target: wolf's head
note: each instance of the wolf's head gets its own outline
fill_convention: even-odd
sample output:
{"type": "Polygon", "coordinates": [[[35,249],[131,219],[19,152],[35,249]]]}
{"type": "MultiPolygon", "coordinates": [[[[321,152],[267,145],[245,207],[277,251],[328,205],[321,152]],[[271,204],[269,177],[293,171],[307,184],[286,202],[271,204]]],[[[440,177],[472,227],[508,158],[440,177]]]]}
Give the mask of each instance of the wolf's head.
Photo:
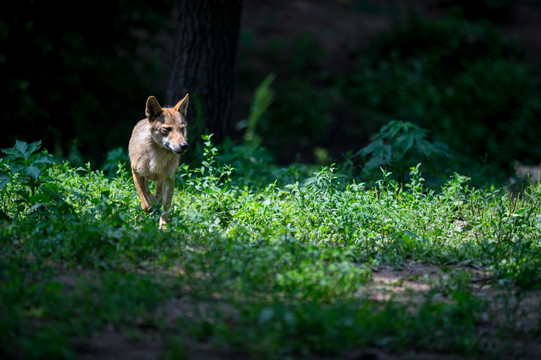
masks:
{"type": "Polygon", "coordinates": [[[147,99],[145,112],[151,126],[151,133],[154,141],[168,150],[180,155],[184,154],[187,150],[189,146],[187,139],[187,124],[186,117],[188,105],[189,95],[187,95],[172,108],[162,108],[155,97],[151,96],[147,99]]]}

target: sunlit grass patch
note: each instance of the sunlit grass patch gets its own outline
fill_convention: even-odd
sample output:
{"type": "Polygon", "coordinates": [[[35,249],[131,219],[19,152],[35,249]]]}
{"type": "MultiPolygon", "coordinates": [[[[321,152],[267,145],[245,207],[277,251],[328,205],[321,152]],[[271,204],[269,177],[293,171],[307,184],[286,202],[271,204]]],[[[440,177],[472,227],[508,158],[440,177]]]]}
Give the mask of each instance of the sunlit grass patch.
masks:
{"type": "Polygon", "coordinates": [[[538,334],[540,321],[521,311],[521,304],[532,310],[541,277],[541,184],[533,183],[519,197],[497,186],[478,188],[470,185],[468,178],[455,173],[438,189],[426,185],[420,165],[411,167],[408,182],[399,182],[386,170],[376,182],[364,182],[336,164],[315,170],[307,167],[278,168],[270,163],[257,179],[243,177],[243,171],[223,163],[207,136],[202,166],[180,168],[169,230],[158,231],[155,216],[142,213],[126,165],[121,163],[111,177],[88,166],[81,168],[54,161],[46,152],[39,152],[39,144],[18,143],[0,163],[1,244],[0,295],[0,356],[31,358],[74,358],[78,348],[94,334],[112,331],[135,341],[146,336],[158,336],[163,342],[166,356],[196,351],[200,343],[227,352],[238,351],[256,358],[272,352],[277,358],[310,355],[338,355],[364,347],[376,347],[392,351],[430,350],[468,355],[487,353],[489,341],[510,341],[503,330],[527,340],[538,334]],[[382,291],[375,272],[385,268],[397,270],[414,265],[437,268],[437,276],[398,277],[386,287],[404,286],[404,292],[382,291]],[[520,331],[523,320],[528,319],[528,331],[520,331]],[[483,273],[482,284],[470,269],[483,273]],[[497,302],[490,300],[497,293],[497,302]]]}

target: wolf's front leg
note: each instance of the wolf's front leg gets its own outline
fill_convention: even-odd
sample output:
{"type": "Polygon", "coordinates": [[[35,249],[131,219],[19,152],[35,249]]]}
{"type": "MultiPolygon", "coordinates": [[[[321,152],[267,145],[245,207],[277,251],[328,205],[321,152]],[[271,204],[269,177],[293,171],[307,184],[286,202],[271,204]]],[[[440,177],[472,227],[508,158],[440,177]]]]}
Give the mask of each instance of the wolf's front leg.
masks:
{"type": "Polygon", "coordinates": [[[174,181],[175,183],[174,176],[163,181],[163,200],[164,205],[162,213],[159,220],[159,228],[162,229],[166,228],[169,216],[169,212],[174,192],[174,181]]]}
{"type": "Polygon", "coordinates": [[[164,181],[159,179],[156,183],[155,197],[154,197],[156,209],[160,209],[164,203],[165,201],[164,185],[164,181]]]}
{"type": "Polygon", "coordinates": [[[132,169],[132,173],[135,186],[141,201],[141,205],[143,210],[147,213],[151,213],[153,211],[152,204],[154,200],[150,192],[148,179],[143,177],[139,175],[132,169]]]}

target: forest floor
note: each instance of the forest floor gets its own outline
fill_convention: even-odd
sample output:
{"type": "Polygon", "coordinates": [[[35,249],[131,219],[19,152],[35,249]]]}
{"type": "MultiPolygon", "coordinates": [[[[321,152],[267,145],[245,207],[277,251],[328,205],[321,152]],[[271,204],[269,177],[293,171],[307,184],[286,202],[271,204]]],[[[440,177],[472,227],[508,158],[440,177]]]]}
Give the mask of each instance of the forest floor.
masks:
{"type": "MultiPolygon", "coordinates": [[[[434,17],[441,16],[440,1],[432,0],[395,2],[394,11],[388,8],[389,1],[362,1],[365,11],[352,11],[348,1],[315,0],[311,1],[265,0],[261,1],[245,1],[242,23],[243,31],[255,34],[256,57],[249,53],[250,63],[262,72],[276,72],[279,76],[284,64],[277,64],[258,56],[277,39],[284,42],[292,42],[305,34],[310,34],[320,40],[326,54],[318,59],[318,67],[329,70],[349,68],[351,60],[346,49],[354,44],[359,48],[366,46],[373,37],[391,28],[393,24],[393,14],[406,13],[413,10],[425,16],[434,17]]],[[[479,332],[490,333],[495,328],[502,329],[502,323],[508,322],[526,332],[538,326],[536,318],[527,314],[537,314],[541,304],[541,293],[535,292],[509,300],[509,289],[503,291],[507,296],[499,296],[502,291],[493,286],[490,273],[473,267],[455,266],[451,267],[445,266],[410,263],[398,268],[383,266],[372,272],[371,281],[359,292],[359,296],[367,297],[377,302],[394,301],[414,304],[422,303],[431,293],[438,292],[441,301],[452,301],[445,296],[449,277],[462,273],[476,296],[487,299],[493,310],[502,309],[500,318],[486,319],[479,332]],[[522,314],[520,321],[506,318],[504,308],[512,308],[517,306],[521,308],[515,314],[522,314]]],[[[152,328],[141,328],[138,336],[134,339],[114,329],[107,329],[93,336],[91,340],[78,348],[76,358],[81,359],[158,359],[164,348],[163,334],[152,328]]],[[[531,11],[531,4],[518,5],[512,23],[500,27],[507,35],[524,41],[528,58],[538,61],[541,57],[541,38],[534,34],[541,32],[541,12],[531,11]]],[[[421,360],[435,359],[444,360],[459,359],[463,357],[419,350],[404,354],[393,354],[377,348],[367,348],[348,352],[343,358],[349,359],[378,360],[408,359],[421,360]]],[[[233,349],[220,350],[207,343],[193,341],[185,345],[193,359],[245,359],[247,354],[237,353],[233,349]]],[[[541,359],[541,343],[524,342],[519,336],[504,347],[508,351],[500,354],[499,358],[541,359]]],[[[160,308],[165,313],[166,323],[174,324],[185,314],[190,312],[189,306],[180,299],[174,297],[160,308]]],[[[238,103],[245,103],[252,95],[253,88],[249,87],[237,93],[238,103]]],[[[201,304],[202,308],[215,306],[224,307],[229,305],[219,304],[201,304]]],[[[305,359],[329,359],[333,357],[309,356],[305,359]]],[[[62,280],[68,283],[74,280],[68,275],[62,280]]],[[[236,119],[246,116],[237,110],[236,119]]]]}
{"type": "MultiPolygon", "coordinates": [[[[437,301],[452,301],[441,288],[445,286],[450,275],[460,273],[466,274],[474,295],[486,299],[492,311],[502,313],[500,318],[486,318],[479,331],[481,336],[501,328],[503,323],[508,322],[515,328],[509,328],[509,332],[527,332],[536,329],[538,318],[528,314],[537,314],[541,305],[541,292],[535,292],[516,298],[509,298],[509,290],[497,290],[492,284],[491,275],[485,271],[471,267],[455,266],[454,267],[409,263],[400,268],[382,267],[372,273],[372,279],[359,293],[360,298],[367,296],[377,302],[395,301],[413,305],[423,303],[432,292],[439,293],[437,301]],[[518,313],[520,318],[505,318],[506,309],[520,306],[518,313]]],[[[152,328],[146,329],[142,326],[137,336],[132,338],[125,333],[111,328],[96,334],[88,341],[78,347],[76,358],[81,360],[102,359],[150,360],[160,358],[164,350],[164,334],[152,328]]],[[[402,359],[419,360],[450,360],[465,359],[463,356],[424,351],[419,349],[402,354],[391,353],[380,348],[370,347],[350,351],[337,358],[349,360],[398,360],[402,359]]],[[[207,342],[190,341],[184,345],[188,358],[213,360],[230,359],[246,359],[248,355],[231,349],[221,349],[207,342]]],[[[495,344],[500,348],[506,349],[497,355],[496,359],[541,359],[541,342],[536,342],[518,337],[503,344],[495,344]]],[[[193,304],[184,303],[180,298],[173,298],[162,305],[157,313],[164,313],[166,325],[172,327],[187,314],[194,313],[193,304]]],[[[205,309],[211,315],[213,307],[220,307],[222,311],[236,311],[231,305],[220,303],[201,303],[198,310],[205,309]]],[[[315,356],[297,357],[312,360],[334,359],[337,357],[315,356]]],[[[69,284],[74,282],[74,278],[68,275],[62,280],[69,284]]],[[[168,269],[168,274],[175,276],[175,270],[168,269]]],[[[270,353],[268,358],[274,358],[270,353]]]]}
{"type": "MultiPolygon", "coordinates": [[[[209,222],[208,228],[214,227],[217,216],[222,215],[224,201],[232,201],[217,189],[214,193],[225,197],[213,199],[209,194],[190,189],[181,200],[198,210],[179,208],[174,210],[186,223],[178,222],[177,243],[167,244],[164,236],[155,234],[155,225],[139,210],[134,188],[128,175],[118,180],[124,194],[114,188],[106,179],[99,180],[106,184],[93,191],[96,174],[88,173],[88,182],[74,170],[72,176],[82,185],[61,195],[77,198],[69,201],[83,204],[78,211],[91,213],[88,218],[70,218],[55,225],[49,218],[39,219],[43,224],[28,219],[21,225],[13,221],[11,233],[5,229],[6,239],[4,244],[13,248],[13,254],[21,250],[16,246],[28,246],[29,252],[41,251],[44,255],[54,251],[55,240],[60,242],[59,249],[66,247],[65,253],[57,254],[58,258],[68,257],[68,265],[63,266],[51,260],[51,277],[62,285],[61,290],[67,293],[83,285],[82,290],[89,301],[95,289],[82,280],[99,283],[103,270],[92,252],[110,254],[103,262],[115,270],[119,256],[132,256],[136,259],[128,266],[138,266],[154,256],[186,251],[186,260],[200,255],[196,252],[188,253],[189,247],[180,248],[186,239],[193,239],[193,230],[203,233],[201,221],[209,222]],[[89,249],[87,256],[92,258],[94,268],[84,262],[85,248],[68,249],[68,239],[77,239],[89,249]],[[131,225],[118,227],[115,206],[123,206],[123,200],[127,205],[123,220],[131,225]],[[47,243],[32,245],[32,240],[40,235],[52,243],[51,248],[47,243]],[[154,235],[166,244],[162,250],[156,245],[154,235]],[[96,214],[102,217],[93,223],[88,223],[96,214]],[[38,224],[44,229],[41,233],[33,231],[38,224]],[[118,229],[129,231],[126,237],[129,243],[118,229]],[[188,217],[190,210],[201,218],[188,217]],[[71,252],[83,258],[76,260],[71,252]],[[99,240],[99,246],[94,243],[95,238],[99,240]],[[91,205],[84,205],[88,199],[91,205]],[[124,240],[128,245],[120,244],[124,240]],[[142,228],[142,234],[137,233],[142,228]]],[[[383,304],[391,301],[414,307],[430,298],[442,303],[452,302],[459,289],[465,288],[477,298],[486,300],[486,313],[501,315],[482,317],[476,329],[480,339],[493,332],[508,331],[514,336],[487,336],[491,339],[504,339],[505,344],[494,344],[502,351],[492,356],[503,359],[514,358],[541,359],[541,343],[521,334],[528,334],[529,330],[539,331],[539,311],[541,307],[541,290],[523,291],[511,284],[499,284],[490,272],[481,267],[461,265],[440,265],[432,263],[411,262],[406,260],[400,266],[380,265],[371,267],[370,279],[360,287],[354,299],[366,299],[383,304]]],[[[320,38],[327,56],[319,58],[320,66],[325,68],[346,67],[351,60],[344,49],[354,43],[361,47],[366,45],[372,37],[390,28],[393,22],[391,13],[380,10],[388,1],[361,1],[368,11],[351,11],[347,1],[259,0],[245,2],[242,26],[244,30],[256,33],[258,47],[269,47],[276,38],[292,41],[305,33],[311,33],[320,38]]],[[[74,345],[75,359],[126,359],[135,360],[166,359],[163,353],[171,350],[170,327],[178,335],[182,330],[182,321],[197,309],[198,316],[210,315],[217,307],[221,313],[236,312],[234,305],[218,300],[212,301],[186,302],[178,289],[174,287],[175,294],[161,303],[155,311],[157,317],[164,317],[159,329],[155,323],[136,320],[133,329],[121,328],[123,319],[118,327],[112,325],[98,330],[91,337],[74,345]]],[[[537,36],[541,30],[541,13],[528,10],[532,6],[525,3],[517,11],[513,25],[505,25],[507,35],[525,39],[527,45],[530,58],[541,59],[541,37],[537,36]]],[[[421,348],[408,349],[407,353],[394,353],[379,347],[370,347],[350,350],[340,358],[356,360],[429,359],[442,360],[462,359],[462,356],[426,351],[421,348]]],[[[215,346],[212,342],[190,339],[181,345],[185,358],[202,359],[245,359],[249,357],[246,353],[236,351],[234,347],[215,346]]],[[[42,314],[42,308],[50,307],[55,315],[55,299],[42,302],[38,295],[8,304],[23,309],[15,320],[25,322],[30,319],[46,326],[51,320],[42,314]],[[32,308],[34,301],[40,306],[32,308]]],[[[202,270],[222,272],[232,278],[239,275],[232,270],[220,268],[223,260],[236,264],[237,258],[220,257],[219,249],[210,239],[203,255],[216,256],[214,268],[201,261],[198,265],[202,270]]],[[[179,266],[145,268],[141,266],[137,271],[148,277],[174,282],[185,269],[179,266]]],[[[397,9],[405,13],[412,8],[430,16],[440,16],[436,0],[400,1],[397,9]]],[[[25,205],[28,213],[48,207],[47,200],[33,196],[36,203],[20,201],[11,206],[17,211],[25,205]]],[[[13,257],[13,267],[19,269],[19,274],[31,273],[24,258],[13,257]]],[[[280,65],[274,68],[263,58],[254,58],[253,62],[262,69],[274,71],[279,75],[280,65]]],[[[262,202],[254,195],[253,199],[242,199],[247,210],[258,209],[262,202]]],[[[252,244],[243,244],[247,247],[234,254],[242,262],[250,258],[243,254],[253,250],[252,244]]],[[[45,185],[65,186],[62,179],[51,175],[45,185]]],[[[253,223],[266,224],[266,219],[249,219],[245,220],[247,230],[253,223]]],[[[97,289],[108,295],[108,299],[114,299],[118,294],[112,289],[102,290],[98,284],[97,289]]],[[[240,94],[240,99],[248,99],[254,90],[250,87],[240,94]]],[[[72,324],[71,320],[62,311],[58,323],[72,324]]],[[[264,191],[270,204],[284,194],[271,198],[272,190],[264,191]]],[[[333,359],[337,357],[308,355],[304,359],[333,359]]],[[[219,290],[221,285],[206,279],[210,287],[219,290]]],[[[379,203],[376,194],[370,206],[376,208],[379,203]]],[[[34,283],[28,293],[39,292],[34,283]]],[[[275,275],[270,263],[268,276],[275,275]]],[[[30,277],[39,278],[42,274],[37,272],[30,277]]],[[[48,282],[44,282],[43,289],[48,291],[48,282]]],[[[205,188],[208,184],[201,181],[200,188],[205,188]]],[[[395,226],[399,230],[407,226],[400,224],[395,226]]],[[[404,210],[405,206],[398,206],[395,211],[404,210]]],[[[315,226],[326,219],[321,218],[315,222],[315,226]]],[[[36,343],[42,345],[46,341],[37,339],[36,343]]],[[[281,210],[269,208],[279,215],[281,210]]],[[[57,189],[44,186],[44,193],[50,189],[57,189]]],[[[319,260],[327,265],[330,259],[319,260]]],[[[267,358],[279,357],[269,353],[267,358]]],[[[307,216],[308,211],[297,211],[307,216]]],[[[70,304],[77,310],[79,304],[70,304]]],[[[312,270],[307,264],[298,263],[312,270]]],[[[307,230],[299,226],[297,231],[307,230]]],[[[81,311],[89,311],[89,305],[81,311]]],[[[458,221],[455,226],[462,227],[458,221]]],[[[283,216],[289,215],[285,210],[283,216]]]]}

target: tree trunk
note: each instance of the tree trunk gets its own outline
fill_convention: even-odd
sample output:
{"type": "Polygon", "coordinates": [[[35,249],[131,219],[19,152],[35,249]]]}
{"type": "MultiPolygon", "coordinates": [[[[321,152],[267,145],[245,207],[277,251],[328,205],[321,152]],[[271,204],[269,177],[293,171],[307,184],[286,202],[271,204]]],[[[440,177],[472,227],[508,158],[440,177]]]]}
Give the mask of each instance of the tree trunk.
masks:
{"type": "Polygon", "coordinates": [[[242,0],[180,0],[178,24],[176,35],[171,75],[167,92],[167,103],[174,104],[188,92],[191,99],[189,109],[188,121],[194,121],[195,102],[199,99],[203,111],[204,125],[196,124],[196,127],[205,129],[206,133],[214,133],[213,142],[221,142],[229,132],[231,124],[233,91],[234,85],[234,68],[242,8],[242,0]]]}

